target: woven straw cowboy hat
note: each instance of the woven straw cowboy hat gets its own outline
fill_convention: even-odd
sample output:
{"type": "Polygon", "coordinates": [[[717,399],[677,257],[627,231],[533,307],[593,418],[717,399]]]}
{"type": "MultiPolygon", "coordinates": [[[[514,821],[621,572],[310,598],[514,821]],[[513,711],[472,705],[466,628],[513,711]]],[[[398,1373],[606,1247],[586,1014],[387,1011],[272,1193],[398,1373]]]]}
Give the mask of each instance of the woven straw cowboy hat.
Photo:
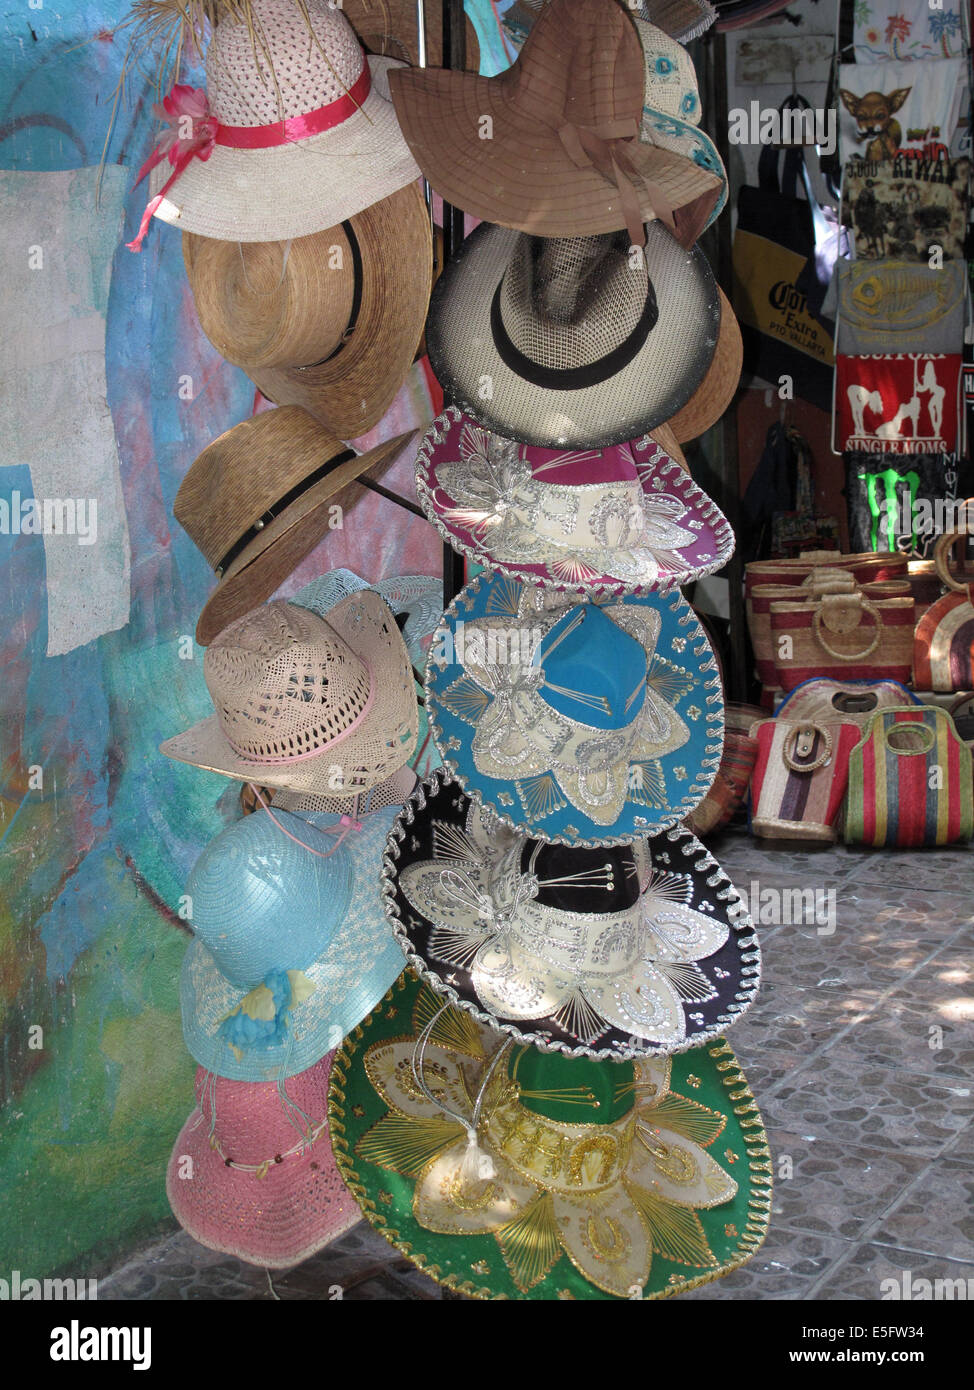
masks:
{"type": "MultiPolygon", "coordinates": [[[[381,93],[379,85],[392,60],[380,58],[369,60],[341,8],[324,0],[238,0],[217,19],[206,53],[206,99],[218,128],[206,158],[191,158],[163,197],[154,215],[180,229],[229,241],[271,241],[304,236],[339,223],[409,184],[420,174],[400,131],[393,106],[381,93]]],[[[165,161],[153,169],[150,190],[157,197],[172,172],[165,161]]]]}
{"type": "Polygon", "coordinates": [[[632,242],[643,243],[642,224],[660,216],[684,246],[691,246],[706,223],[720,192],[720,179],[686,158],[638,140],[644,93],[644,63],[636,27],[615,0],[553,0],[536,22],[514,66],[493,78],[452,71],[402,68],[389,72],[389,86],[404,135],[427,179],[447,201],[486,221],[548,237],[599,233],[628,228],[632,242]]]}
{"type": "Polygon", "coordinates": [[[189,730],[162,743],[160,751],[174,759],[256,785],[325,793],[369,791],[410,760],[418,732],[418,713],[414,681],[407,649],[390,609],[379,595],[369,591],[343,599],[325,618],[297,605],[278,600],[261,606],[223,629],[204,654],[204,676],[216,713],[189,730]]]}
{"type": "Polygon", "coordinates": [[[170,1206],[181,1226],[200,1244],[258,1266],[284,1269],[307,1259],[360,1221],[361,1212],[341,1179],[333,1157],[327,1121],[328,1084],[333,1053],[329,1053],[316,1064],[283,1084],[230,1081],[198,1068],[195,1086],[197,1104],[176,1139],[167,1169],[166,1188],[170,1206]]]}
{"type": "Polygon", "coordinates": [[[179,985],[183,1040],[194,1059],[212,1073],[232,1080],[258,1082],[283,1080],[315,1064],[372,1009],[403,969],[402,952],[384,915],[377,866],[397,809],[393,807],[357,817],[347,814],[289,813],[274,804],[227,827],[206,846],[186,880],[193,935],[181,967],[179,985]]]}
{"type": "Polygon", "coordinates": [[[524,443],[551,448],[601,447],[629,441],[671,419],[685,406],[704,379],[719,339],[720,299],[711,269],[700,249],[684,250],[659,222],[648,224],[646,245],[634,259],[626,232],[590,237],[540,238],[484,223],[468,236],[434,288],[426,330],[429,359],[447,400],[487,428],[524,443]]]}
{"type": "Polygon", "coordinates": [[[734,538],[726,518],[676,461],[650,436],[609,448],[562,451],[531,447],[482,428],[451,406],[426,430],[416,464],[416,493],[427,516],[451,546],[478,563],[527,583],[594,596],[648,590],[665,592],[722,568],[734,550],[734,538]]]}
{"type": "Polygon", "coordinates": [[[438,992],[491,1025],[540,1048],[600,1058],[673,1054],[709,1041],[738,1021],[756,996],[760,973],[760,949],[745,907],[704,846],[682,826],[631,846],[584,849],[547,844],[492,824],[440,769],[416,789],[396,820],[387,848],[383,875],[386,910],[411,966],[438,992]]]}
{"type": "MultiPolygon", "coordinates": [[[[341,7],[368,53],[385,56],[417,66],[420,62],[417,17],[417,0],[342,0],[341,7]]],[[[445,66],[443,48],[442,19],[442,0],[425,0],[424,7],[426,35],[426,66],[437,68],[445,66]]],[[[469,18],[465,15],[465,69],[475,73],[479,70],[480,57],[476,31],[469,18]]]]}
{"type": "Polygon", "coordinates": [[[208,599],[197,624],[196,637],[206,647],[223,628],[267,599],[328,532],[330,502],[358,477],[392,460],[402,449],[409,435],[398,436],[358,456],[299,407],[283,407],[254,416],[216,438],[194,461],[180,485],[174,503],[174,514],[218,576],[218,586],[208,599]]]}
{"type": "Polygon", "coordinates": [[[771,1211],[772,1163],[760,1113],[733,1052],[723,1039],[672,1058],[596,1062],[520,1047],[441,1001],[406,973],[374,1013],[338,1050],[332,1066],[329,1111],[336,1162],[366,1218],[419,1267],[445,1286],[481,1300],[662,1299],[720,1278],[749,1259],[765,1239],[771,1211]]]}
{"type": "Polygon", "coordinates": [[[339,439],[359,438],[385,415],[412,364],[423,333],[432,279],[432,246],[429,221],[419,184],[411,184],[337,226],[289,241],[247,244],[183,234],[184,262],[203,330],[224,358],[243,368],[267,398],[281,405],[302,405],[339,439]]]}
{"type": "Polygon", "coordinates": [[[578,602],[571,595],[535,588],[498,574],[476,576],[450,605],[434,638],[426,674],[426,705],[434,739],[446,767],[469,795],[520,833],[565,844],[594,846],[632,842],[671,827],[702,800],[717,774],[722,743],[721,680],[710,644],[679,590],[665,596],[631,594],[600,603],[578,602]]]}
{"type": "Polygon", "coordinates": [[[739,326],[731,306],[723,290],[718,289],[720,305],[720,320],[716,348],[703,380],[683,407],[665,423],[676,441],[683,442],[696,438],[721,419],[736,393],[740,380],[743,357],[743,345],[739,326]]]}

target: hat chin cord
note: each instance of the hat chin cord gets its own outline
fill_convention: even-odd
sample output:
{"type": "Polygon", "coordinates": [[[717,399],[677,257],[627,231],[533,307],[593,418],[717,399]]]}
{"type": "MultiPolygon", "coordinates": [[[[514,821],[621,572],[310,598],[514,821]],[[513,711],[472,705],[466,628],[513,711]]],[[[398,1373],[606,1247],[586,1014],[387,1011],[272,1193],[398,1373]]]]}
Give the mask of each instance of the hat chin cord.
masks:
{"type": "Polygon", "coordinates": [[[426,1049],[436,1025],[443,1014],[451,1005],[448,1000],[440,1007],[420,1034],[411,1059],[412,1074],[418,1088],[432,1105],[462,1126],[467,1136],[467,1143],[460,1167],[460,1176],[463,1184],[470,1185],[496,1176],[496,1166],[491,1156],[479,1146],[478,1131],[484,1101],[489,1084],[500,1061],[511,1045],[511,1039],[504,1040],[486,1070],[478,1090],[470,1119],[466,1118],[435,1097],[426,1083],[424,1074],[426,1049]]]}

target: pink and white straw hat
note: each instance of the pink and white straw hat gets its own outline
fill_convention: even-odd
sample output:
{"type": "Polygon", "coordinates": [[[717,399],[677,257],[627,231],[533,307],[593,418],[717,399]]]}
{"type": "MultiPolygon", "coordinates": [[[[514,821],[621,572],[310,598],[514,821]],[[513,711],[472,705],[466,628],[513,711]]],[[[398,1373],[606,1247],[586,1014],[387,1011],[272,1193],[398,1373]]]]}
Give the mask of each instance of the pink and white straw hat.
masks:
{"type": "Polygon", "coordinates": [[[204,675],[216,714],[160,745],[160,751],[174,759],[257,785],[332,796],[367,792],[408,763],[418,735],[416,689],[408,652],[390,608],[378,594],[369,590],[342,599],[325,617],[281,599],[262,606],[226,627],[205,651],[204,675]]]}
{"type": "Polygon", "coordinates": [[[635,441],[601,448],[558,450],[527,445],[486,429],[452,406],[431,425],[421,444],[416,469],[417,495],[427,516],[449,544],[478,563],[526,584],[589,595],[655,590],[664,593],[721,568],[734,551],[734,535],[725,517],[676,461],[649,434],[635,441]]]}
{"type": "Polygon", "coordinates": [[[388,94],[387,69],[398,64],[390,58],[367,58],[339,4],[321,0],[242,0],[234,5],[212,6],[219,12],[206,53],[206,92],[176,84],[156,112],[169,126],[138,177],[151,170],[151,201],[132,249],[138,249],[152,215],[189,232],[233,242],[266,242],[304,236],[339,224],[416,180],[420,172],[405,142],[388,94]]]}
{"type": "Polygon", "coordinates": [[[198,1067],[196,1082],[197,1105],[178,1136],[168,1164],[166,1186],[170,1207],[183,1228],[199,1243],[252,1264],[273,1268],[288,1268],[308,1258],[355,1225],[362,1215],[335,1166],[327,1123],[327,1098],[333,1051],[309,1069],[280,1084],[226,1080],[198,1067]]]}

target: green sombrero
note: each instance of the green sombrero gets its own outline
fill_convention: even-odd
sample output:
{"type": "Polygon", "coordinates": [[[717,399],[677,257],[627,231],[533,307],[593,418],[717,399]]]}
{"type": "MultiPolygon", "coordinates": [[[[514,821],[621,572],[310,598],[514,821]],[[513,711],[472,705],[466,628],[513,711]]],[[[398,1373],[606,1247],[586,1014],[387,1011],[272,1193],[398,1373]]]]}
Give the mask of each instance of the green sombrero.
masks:
{"type": "Polygon", "coordinates": [[[542,1299],[663,1298],[719,1278],[745,1262],[765,1239],[771,1208],[772,1165],[761,1115],[734,1055],[723,1039],[677,1056],[624,1062],[571,1059],[514,1043],[438,997],[408,970],[336,1053],[331,1074],[329,1113],[334,1154],[343,1177],[371,1224],[437,1282],[474,1298],[542,1299]]]}

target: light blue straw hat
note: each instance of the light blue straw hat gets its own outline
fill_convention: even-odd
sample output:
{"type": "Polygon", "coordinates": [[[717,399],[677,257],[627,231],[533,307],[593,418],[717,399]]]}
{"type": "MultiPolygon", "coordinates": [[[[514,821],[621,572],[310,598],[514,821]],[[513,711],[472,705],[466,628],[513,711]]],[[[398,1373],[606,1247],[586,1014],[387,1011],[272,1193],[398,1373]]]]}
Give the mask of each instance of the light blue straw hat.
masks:
{"type": "Polygon", "coordinates": [[[184,958],[180,986],[184,1039],[195,1060],[209,1071],[232,1080],[263,1082],[288,1078],[315,1064],[370,1012],[404,968],[403,956],[382,909],[378,866],[397,808],[392,805],[357,821],[329,814],[296,815],[276,807],[247,816],[211,840],[188,877],[186,892],[194,938],[184,958]]]}
{"type": "Polygon", "coordinates": [[[412,664],[419,669],[424,665],[428,643],[438,624],[444,607],[442,579],[418,575],[385,578],[371,584],[349,569],[336,568],[320,576],[299,590],[289,601],[312,610],[323,617],[343,599],[355,593],[371,588],[384,599],[397,617],[406,615],[402,631],[412,664]]]}

